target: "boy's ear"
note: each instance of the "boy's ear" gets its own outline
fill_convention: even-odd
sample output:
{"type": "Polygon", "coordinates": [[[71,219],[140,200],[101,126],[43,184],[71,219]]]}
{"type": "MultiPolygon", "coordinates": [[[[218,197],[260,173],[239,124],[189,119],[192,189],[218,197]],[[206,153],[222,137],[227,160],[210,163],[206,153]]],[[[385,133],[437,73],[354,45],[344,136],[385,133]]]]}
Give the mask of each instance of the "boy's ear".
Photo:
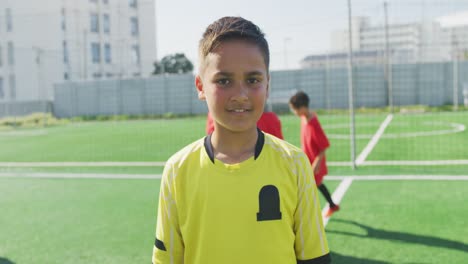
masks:
{"type": "Polygon", "coordinates": [[[197,75],[195,79],[195,83],[197,90],[197,92],[199,100],[204,100],[206,99],[203,87],[203,83],[200,75],[197,75]]]}

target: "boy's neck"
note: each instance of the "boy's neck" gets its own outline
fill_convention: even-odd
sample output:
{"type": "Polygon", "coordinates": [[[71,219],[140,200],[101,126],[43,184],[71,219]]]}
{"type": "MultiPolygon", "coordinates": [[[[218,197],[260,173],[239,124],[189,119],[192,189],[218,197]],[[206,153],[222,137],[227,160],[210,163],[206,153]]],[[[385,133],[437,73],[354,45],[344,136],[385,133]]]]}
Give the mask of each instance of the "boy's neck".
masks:
{"type": "Polygon", "coordinates": [[[307,121],[308,121],[314,118],[314,114],[313,111],[309,110],[311,109],[306,109],[304,112],[303,116],[304,116],[307,121]]]}
{"type": "Polygon", "coordinates": [[[253,156],[254,156],[256,143],[258,138],[257,130],[256,128],[249,131],[236,133],[229,131],[224,131],[221,129],[215,129],[212,135],[211,140],[212,145],[215,159],[219,160],[227,164],[234,164],[239,163],[248,159],[253,156]]]}

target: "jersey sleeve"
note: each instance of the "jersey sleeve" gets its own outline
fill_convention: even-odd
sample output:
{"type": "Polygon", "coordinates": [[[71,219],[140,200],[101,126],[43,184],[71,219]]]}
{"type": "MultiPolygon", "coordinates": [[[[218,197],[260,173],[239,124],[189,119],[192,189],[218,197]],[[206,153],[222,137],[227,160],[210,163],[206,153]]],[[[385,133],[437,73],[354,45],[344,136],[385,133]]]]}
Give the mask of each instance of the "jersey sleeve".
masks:
{"type": "Polygon", "coordinates": [[[172,164],[167,164],[164,170],[161,182],[160,189],[158,212],[155,243],[153,249],[152,264],[165,264],[167,263],[182,264],[184,260],[184,246],[179,226],[177,207],[175,197],[174,179],[175,177],[174,168],[172,164]]]}
{"type": "Polygon", "coordinates": [[[280,120],[277,115],[273,112],[264,112],[260,118],[257,123],[258,128],[265,132],[275,136],[281,139],[285,139],[283,137],[281,124],[280,120]]]}
{"type": "Polygon", "coordinates": [[[282,132],[282,127],[281,122],[277,115],[273,113],[273,119],[274,121],[272,123],[274,127],[275,133],[274,135],[281,139],[284,139],[282,132]]]}
{"type": "Polygon", "coordinates": [[[322,151],[328,148],[330,145],[329,141],[323,129],[322,128],[320,123],[317,117],[314,117],[315,121],[313,124],[314,133],[315,141],[320,151],[322,151]]]}
{"type": "Polygon", "coordinates": [[[298,202],[296,211],[294,217],[295,244],[295,248],[297,263],[331,263],[328,244],[325,233],[321,214],[320,203],[312,169],[306,156],[302,152],[297,158],[297,162],[298,202]]]}

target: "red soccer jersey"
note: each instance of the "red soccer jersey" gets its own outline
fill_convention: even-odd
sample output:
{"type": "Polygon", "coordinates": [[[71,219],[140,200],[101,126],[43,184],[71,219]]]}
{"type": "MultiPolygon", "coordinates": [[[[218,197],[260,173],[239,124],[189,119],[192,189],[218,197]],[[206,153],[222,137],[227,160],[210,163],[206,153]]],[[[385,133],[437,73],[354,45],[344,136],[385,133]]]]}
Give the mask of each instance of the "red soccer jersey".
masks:
{"type": "MultiPolygon", "coordinates": [[[[317,115],[314,113],[311,119],[307,121],[306,117],[301,117],[301,145],[303,150],[308,157],[311,165],[319,153],[327,149],[330,145],[328,139],[325,134],[319,122],[317,115]]],[[[328,173],[325,155],[320,164],[320,169],[318,173],[314,175],[317,186],[321,184],[324,176],[328,173]]]]}
{"type": "MultiPolygon", "coordinates": [[[[261,130],[274,136],[279,137],[277,138],[283,139],[282,129],[281,128],[281,123],[277,115],[273,112],[263,112],[262,116],[260,118],[257,123],[257,127],[261,130]]],[[[214,125],[213,120],[210,113],[208,111],[206,126],[206,133],[209,134],[213,132],[214,130],[214,125]]]]}

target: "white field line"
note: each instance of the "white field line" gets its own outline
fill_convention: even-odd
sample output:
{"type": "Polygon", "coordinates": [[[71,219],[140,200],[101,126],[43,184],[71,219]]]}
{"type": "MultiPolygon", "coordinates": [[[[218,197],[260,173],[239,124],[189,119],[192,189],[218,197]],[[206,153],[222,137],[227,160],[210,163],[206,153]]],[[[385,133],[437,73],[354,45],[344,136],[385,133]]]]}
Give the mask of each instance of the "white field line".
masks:
{"type": "Polygon", "coordinates": [[[0,167],[150,167],[154,166],[156,167],[165,165],[165,162],[0,162],[0,167]]]}
{"type": "MultiPolygon", "coordinates": [[[[468,165],[468,160],[418,160],[387,160],[385,161],[365,161],[358,165],[363,166],[432,166],[453,165],[468,165]]],[[[327,165],[331,167],[345,167],[350,166],[353,164],[350,162],[327,162],[327,165]]]]}
{"type": "Polygon", "coordinates": [[[380,166],[384,165],[395,166],[429,166],[450,165],[468,165],[468,160],[433,160],[409,161],[402,160],[400,161],[366,161],[362,164],[360,165],[365,166],[380,166]]]}
{"type": "MultiPolygon", "coordinates": [[[[0,167],[161,167],[165,165],[165,162],[161,161],[157,162],[0,162],[0,167]]],[[[403,160],[399,161],[366,161],[362,162],[361,166],[428,166],[451,165],[468,165],[468,160],[434,160],[408,161],[403,160]]],[[[351,166],[352,162],[327,162],[327,165],[331,167],[342,167],[351,166]]]]}
{"type": "Polygon", "coordinates": [[[352,162],[330,162],[328,161],[326,162],[327,166],[338,167],[345,167],[352,166],[352,162]]]}
{"type": "Polygon", "coordinates": [[[354,181],[367,180],[373,181],[386,180],[419,180],[426,181],[430,180],[443,181],[464,181],[468,180],[468,175],[377,175],[355,176],[330,176],[326,176],[326,180],[343,180],[351,177],[354,181]]]}
{"type": "MultiPolygon", "coordinates": [[[[332,195],[332,200],[337,204],[339,204],[344,196],[344,195],[350,186],[353,180],[353,177],[348,177],[344,179],[343,179],[332,195]]],[[[325,217],[325,215],[329,208],[328,204],[323,208],[322,212],[323,222],[324,227],[328,224],[329,218],[330,217],[325,217]]]]}
{"type": "Polygon", "coordinates": [[[2,172],[0,174],[0,178],[49,178],[72,179],[160,179],[162,174],[112,174],[90,173],[20,173],[16,172],[8,173],[2,172]]]}
{"type": "Polygon", "coordinates": [[[393,119],[393,115],[391,114],[389,115],[388,115],[384,121],[380,126],[378,130],[371,140],[367,145],[364,150],[360,153],[356,160],[356,165],[360,165],[365,161],[367,157],[373,149],[378,142],[378,141],[383,134],[386,128],[392,120],[393,119]]]}
{"type": "MultiPolygon", "coordinates": [[[[87,179],[159,179],[163,176],[160,174],[121,174],[99,173],[60,173],[52,172],[48,173],[40,172],[0,172],[0,178],[71,178],[78,179],[82,178],[87,179]]],[[[325,179],[333,181],[338,180],[342,181],[346,179],[359,180],[371,180],[369,181],[378,180],[425,180],[423,181],[431,180],[447,181],[455,180],[463,181],[468,180],[468,175],[380,175],[350,176],[338,176],[328,175],[325,179]]]]}

